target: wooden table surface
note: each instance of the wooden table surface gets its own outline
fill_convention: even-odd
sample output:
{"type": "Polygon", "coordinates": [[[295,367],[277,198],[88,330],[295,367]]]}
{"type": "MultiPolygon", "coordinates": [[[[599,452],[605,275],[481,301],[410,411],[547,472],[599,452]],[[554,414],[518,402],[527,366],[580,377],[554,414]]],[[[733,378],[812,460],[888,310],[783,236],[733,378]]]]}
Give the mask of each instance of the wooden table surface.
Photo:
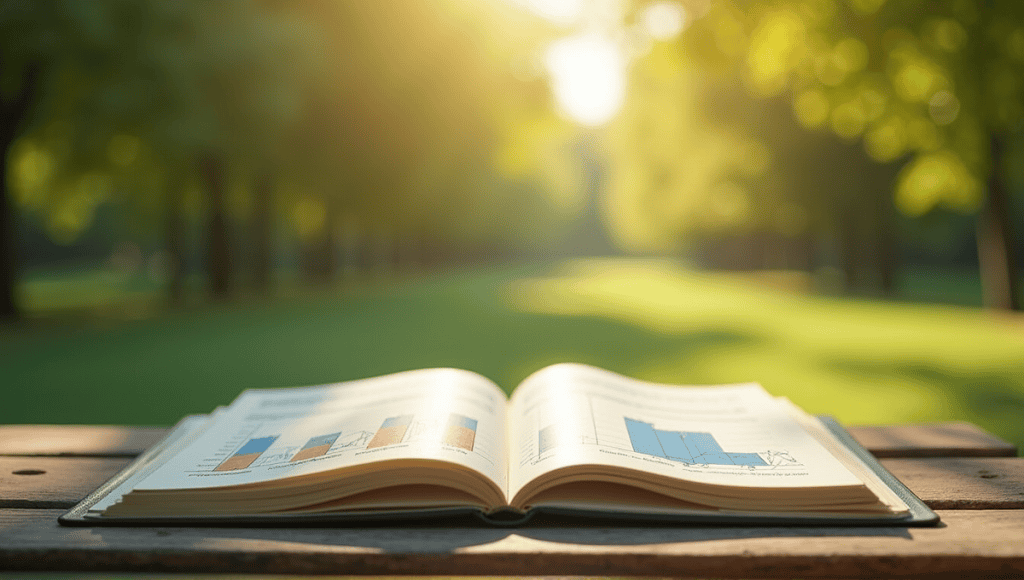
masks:
{"type": "Polygon", "coordinates": [[[965,422],[912,426],[850,428],[850,432],[942,517],[942,525],[933,528],[723,527],[690,526],[636,527],[532,526],[514,529],[442,527],[282,528],[73,528],[58,526],[57,517],[122,468],[163,434],[165,429],[91,426],[0,426],[0,571],[303,574],[583,575],[742,578],[818,578],[863,577],[908,578],[1024,578],[1024,460],[1011,445],[965,422]]]}

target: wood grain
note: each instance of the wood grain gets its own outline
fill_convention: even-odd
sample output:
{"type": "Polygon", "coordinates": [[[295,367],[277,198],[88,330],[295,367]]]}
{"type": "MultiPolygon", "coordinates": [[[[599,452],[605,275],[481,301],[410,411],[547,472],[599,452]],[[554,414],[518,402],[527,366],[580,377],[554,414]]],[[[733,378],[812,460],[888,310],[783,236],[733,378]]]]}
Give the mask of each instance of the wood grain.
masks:
{"type": "Polygon", "coordinates": [[[100,458],[0,457],[0,507],[11,508],[70,508],[127,465],[132,460],[125,458],[100,458]]]}
{"type": "Polygon", "coordinates": [[[945,422],[940,423],[913,425],[881,426],[846,426],[849,433],[866,448],[879,458],[914,457],[1015,457],[1018,451],[1015,446],[970,423],[964,422],[945,422]]]}
{"type": "Polygon", "coordinates": [[[933,509],[1001,509],[1024,508],[1024,458],[944,458],[924,459],[882,459],[882,464],[933,509]]]}
{"type": "Polygon", "coordinates": [[[941,514],[943,525],[937,528],[575,527],[532,527],[507,530],[489,528],[411,527],[275,529],[200,528],[64,528],[55,523],[58,515],[122,468],[128,460],[163,435],[164,429],[78,426],[0,426],[0,470],[0,571],[88,571],[281,574],[616,575],[738,578],[763,577],[1015,578],[1024,576],[1024,508],[1024,495],[1024,460],[1004,457],[1017,453],[1013,446],[969,424],[948,423],[939,425],[850,428],[850,432],[878,456],[906,458],[882,460],[884,465],[941,514]]]}
{"type": "Polygon", "coordinates": [[[97,457],[133,457],[141,453],[166,434],[167,429],[162,427],[133,427],[77,425],[2,425],[0,429],[0,456],[74,456],[97,457]]]}
{"type": "Polygon", "coordinates": [[[209,528],[67,528],[56,525],[57,510],[7,510],[0,510],[0,570],[38,570],[348,574],[625,575],[736,578],[827,577],[947,578],[977,577],[996,578],[1024,576],[1024,510],[957,510],[940,512],[944,525],[936,528],[884,528],[614,527],[590,528],[566,527],[503,529],[434,527],[413,529],[366,528],[274,529],[209,528]]]}

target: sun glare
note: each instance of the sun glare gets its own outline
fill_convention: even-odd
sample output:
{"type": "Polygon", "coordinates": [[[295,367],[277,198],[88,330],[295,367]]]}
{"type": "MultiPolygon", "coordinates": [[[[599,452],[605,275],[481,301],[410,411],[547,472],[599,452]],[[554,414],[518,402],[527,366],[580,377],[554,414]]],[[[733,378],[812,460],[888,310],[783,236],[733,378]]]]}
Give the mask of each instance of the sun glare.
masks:
{"type": "Polygon", "coordinates": [[[584,0],[513,0],[514,2],[523,6],[531,12],[553,23],[564,26],[568,26],[578,21],[583,11],[584,0]]]}
{"type": "Polygon", "coordinates": [[[611,120],[622,106],[626,89],[626,59],[618,45],[610,39],[598,34],[590,33],[562,39],[552,44],[547,50],[545,63],[552,80],[552,87],[556,101],[561,111],[580,124],[591,126],[599,126],[611,120]]]}
{"type": "Polygon", "coordinates": [[[682,31],[686,24],[686,12],[679,3],[670,1],[660,1],[651,4],[644,9],[642,15],[642,20],[646,29],[654,39],[664,41],[672,39],[682,31]]]}

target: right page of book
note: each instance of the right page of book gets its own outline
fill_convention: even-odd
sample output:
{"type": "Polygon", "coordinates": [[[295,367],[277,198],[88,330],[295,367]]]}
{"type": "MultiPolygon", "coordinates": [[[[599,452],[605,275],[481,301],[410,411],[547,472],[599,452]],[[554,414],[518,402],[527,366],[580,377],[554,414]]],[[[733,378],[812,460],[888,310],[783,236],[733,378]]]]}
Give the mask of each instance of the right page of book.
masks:
{"type": "Polygon", "coordinates": [[[580,465],[601,465],[630,468],[634,470],[717,485],[768,488],[858,485],[862,483],[793,418],[785,406],[756,384],[697,387],[657,385],[628,378],[598,368],[575,364],[558,364],[538,371],[520,384],[510,402],[508,416],[510,448],[510,497],[533,479],[551,470],[580,465]]]}

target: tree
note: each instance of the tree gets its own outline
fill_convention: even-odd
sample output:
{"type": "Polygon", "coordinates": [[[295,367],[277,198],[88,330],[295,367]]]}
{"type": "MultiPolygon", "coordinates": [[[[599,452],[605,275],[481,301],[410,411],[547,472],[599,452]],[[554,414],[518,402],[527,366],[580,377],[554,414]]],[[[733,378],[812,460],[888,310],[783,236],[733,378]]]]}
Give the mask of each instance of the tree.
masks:
{"type": "MultiPolygon", "coordinates": [[[[39,65],[25,65],[25,70],[17,81],[19,86],[5,95],[0,106],[0,153],[3,157],[0,161],[0,205],[0,321],[18,318],[18,308],[15,293],[15,285],[17,273],[17,240],[15,228],[15,210],[8,191],[7,168],[8,152],[21,131],[38,89],[39,65]]],[[[3,65],[4,70],[11,65],[3,65]]]]}
{"type": "Polygon", "coordinates": [[[978,242],[987,301],[993,307],[1020,308],[1013,254],[1003,157],[1008,143],[1019,140],[1019,127],[1024,117],[1024,85],[1018,81],[1024,71],[1024,7],[1015,1],[997,1],[982,3],[927,0],[848,0],[844,2],[805,2],[801,0],[767,0],[755,3],[716,3],[699,23],[704,37],[718,46],[720,60],[738,63],[749,92],[763,98],[789,94],[796,118],[807,128],[824,128],[850,142],[860,140],[869,156],[881,163],[904,162],[895,186],[895,205],[907,215],[920,216],[939,205],[962,212],[978,212],[978,242]]]}
{"type": "Polygon", "coordinates": [[[184,150],[189,151],[205,189],[208,214],[205,241],[206,268],[210,294],[216,298],[226,298],[233,292],[233,268],[239,260],[230,243],[228,193],[232,169],[242,168],[249,174],[250,208],[253,281],[261,293],[270,291],[273,238],[271,213],[274,209],[275,183],[289,159],[284,145],[303,107],[313,75],[321,71],[323,50],[313,24],[298,10],[281,3],[233,1],[199,5],[189,17],[186,49],[192,57],[182,75],[201,101],[197,107],[207,131],[197,134],[184,150]]]}
{"type": "MultiPolygon", "coordinates": [[[[57,235],[72,237],[90,223],[92,208],[119,193],[144,215],[164,215],[171,275],[169,291],[173,302],[181,302],[184,276],[182,192],[195,175],[206,180],[210,212],[207,267],[214,295],[229,292],[232,266],[224,198],[228,172],[232,164],[254,166],[273,171],[278,162],[282,132],[295,116],[312,61],[307,24],[265,3],[231,1],[215,3],[112,0],[105,2],[67,0],[55,3],[9,2],[0,7],[0,22],[9,33],[0,44],[4,94],[3,117],[4,183],[14,182],[33,208],[50,214],[57,235]]],[[[11,197],[5,188],[2,205],[3,215],[0,307],[8,318],[16,315],[13,260],[17,253],[11,228],[11,197]]]]}
{"type": "Polygon", "coordinates": [[[292,208],[300,238],[310,250],[307,269],[322,280],[330,277],[338,233],[344,223],[362,239],[359,243],[394,255],[400,246],[405,256],[430,253],[421,246],[441,247],[495,240],[497,231],[512,226],[491,219],[507,184],[496,178],[491,166],[506,120],[521,102],[529,100],[532,88],[516,81],[511,73],[510,37],[538,34],[501,3],[444,2],[430,3],[309,3],[302,9],[321,26],[326,54],[336,55],[311,84],[309,100],[287,142],[284,180],[292,194],[284,207],[292,208]]]}
{"type": "Polygon", "coordinates": [[[104,191],[105,147],[111,136],[134,122],[159,99],[158,91],[149,91],[132,81],[148,74],[159,75],[160,70],[145,58],[144,39],[134,27],[147,25],[146,15],[158,13],[148,3],[123,1],[99,3],[69,1],[43,4],[26,1],[13,1],[0,4],[0,26],[6,32],[0,40],[0,175],[4,176],[0,186],[0,319],[12,320],[20,316],[15,294],[18,251],[11,186],[35,189],[33,203],[51,212],[55,227],[73,235],[108,191],[104,191]],[[49,188],[43,181],[61,182],[62,188],[49,188]],[[18,162],[20,173],[13,171],[12,162],[18,162]],[[14,151],[20,142],[22,151],[14,151]]]}

